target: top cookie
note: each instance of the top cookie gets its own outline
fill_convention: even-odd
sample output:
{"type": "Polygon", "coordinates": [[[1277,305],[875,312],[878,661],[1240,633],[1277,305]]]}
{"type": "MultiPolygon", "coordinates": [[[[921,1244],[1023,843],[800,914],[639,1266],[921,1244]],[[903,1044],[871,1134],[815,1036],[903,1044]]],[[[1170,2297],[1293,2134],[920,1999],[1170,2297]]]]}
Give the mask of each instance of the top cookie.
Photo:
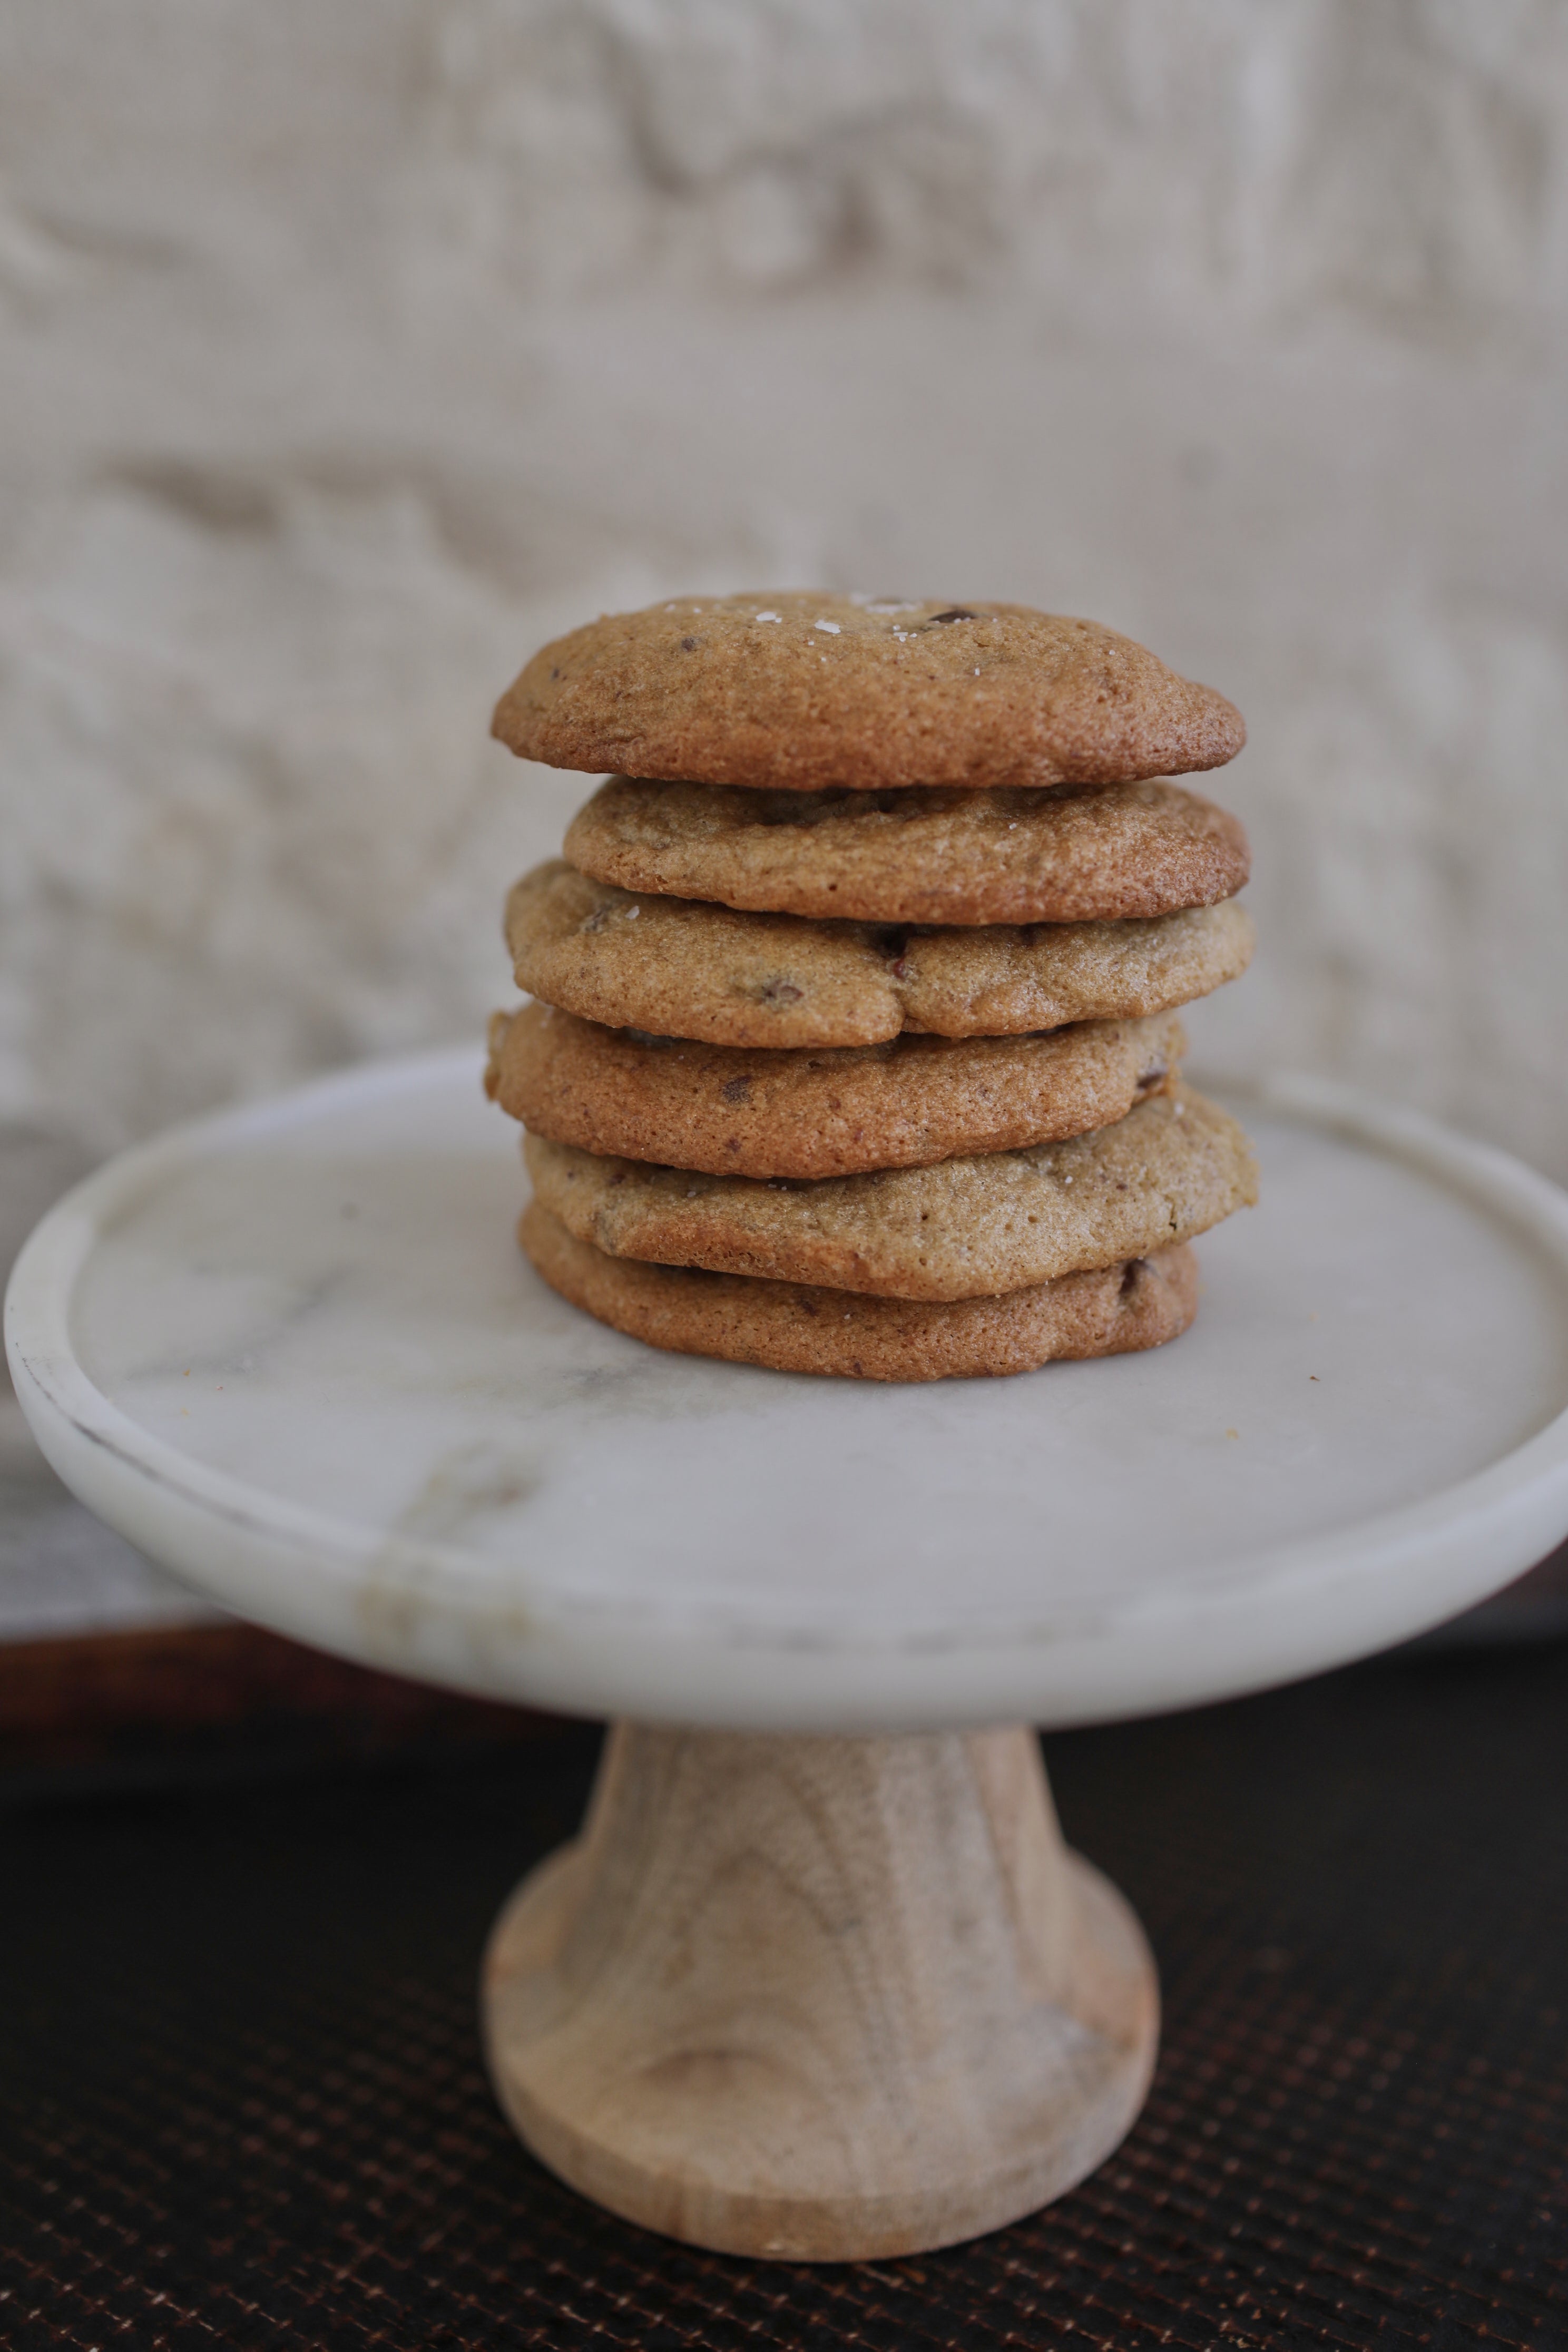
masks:
{"type": "Polygon", "coordinates": [[[757,788],[888,790],[920,785],[1005,788],[1135,780],[1218,767],[1246,740],[1240,713],[1214,689],[1187,681],[1135,642],[1090,622],[992,602],[962,606],[790,592],[673,601],[630,614],[603,617],[547,646],[528,664],[498,704],[491,731],[519,755],[561,767],[757,788]]]}

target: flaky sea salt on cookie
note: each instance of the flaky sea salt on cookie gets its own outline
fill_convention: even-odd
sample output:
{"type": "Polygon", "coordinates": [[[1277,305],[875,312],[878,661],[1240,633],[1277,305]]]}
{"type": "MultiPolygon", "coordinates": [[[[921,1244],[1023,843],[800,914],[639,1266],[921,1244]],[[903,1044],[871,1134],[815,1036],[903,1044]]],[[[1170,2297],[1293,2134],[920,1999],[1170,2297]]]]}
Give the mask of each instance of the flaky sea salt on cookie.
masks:
{"type": "Polygon", "coordinates": [[[604,1027],[534,1003],[492,1022],[487,1090],[533,1132],[594,1153],[750,1177],[826,1177],[1009,1149],[1076,1134],[1120,1119],[1137,1101],[1168,1085],[1186,1043],[1176,1016],[1079,1024],[1042,1034],[961,1040],[910,1035],[868,1047],[755,1052],[604,1027]]]}
{"type": "Polygon", "coordinates": [[[1246,971],[1255,941],[1250,917],[1237,900],[1144,920],[911,930],[733,910],[717,905],[626,891],[589,880],[563,861],[552,861],[525,875],[509,896],[505,930],[520,989],[600,1024],[747,1048],[861,1045],[893,1037],[904,1029],[946,1036],[1004,1035],[1089,1020],[1133,1018],[1180,1007],[1246,971]]]}
{"type": "Polygon", "coordinates": [[[988,601],[964,605],[791,592],[674,601],[592,623],[545,646],[524,668],[496,707],[492,732],[521,756],[557,766],[748,787],[882,790],[914,786],[1034,787],[1064,782],[1107,782],[1214,769],[1237,754],[1246,739],[1240,714],[1216,690],[1187,681],[1136,642],[1091,622],[988,601]]]}
{"type": "Polygon", "coordinates": [[[735,908],[898,923],[984,925],[1146,918],[1219,901],[1238,892],[1249,877],[1248,844],[1237,818],[1168,781],[1027,790],[787,793],[617,778],[606,782],[572,822],[563,845],[566,858],[585,875],[625,888],[718,902],[735,908]]]}
{"type": "Polygon", "coordinates": [[[1186,1087],[1143,1101],[1118,1123],[1059,1143],[805,1183],[710,1175],[595,1155],[530,1135],[524,1149],[536,1199],[573,1234],[609,1255],[911,1299],[937,1300],[994,1295],[1137,1257],[1198,1234],[1256,1197],[1256,1169],[1247,1138],[1225,1112],[1186,1087]]]}
{"type": "Polygon", "coordinates": [[[933,1305],[617,1259],[574,1237],[536,1201],[523,1214],[518,1237],[542,1277],[568,1301],[623,1332],[658,1348],[789,1371],[900,1381],[1017,1373],[1058,1359],[1082,1359],[1152,1348],[1180,1335],[1192,1322],[1197,1301],[1197,1272],[1192,1252],[1178,1244],[1142,1260],[991,1297],[933,1305]]]}

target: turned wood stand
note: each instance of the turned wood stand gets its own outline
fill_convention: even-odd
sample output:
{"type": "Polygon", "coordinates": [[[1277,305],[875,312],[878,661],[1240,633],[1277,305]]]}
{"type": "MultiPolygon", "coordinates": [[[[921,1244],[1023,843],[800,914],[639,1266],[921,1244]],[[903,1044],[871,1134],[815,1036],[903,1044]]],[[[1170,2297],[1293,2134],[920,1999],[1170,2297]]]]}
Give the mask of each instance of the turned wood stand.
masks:
{"type": "Polygon", "coordinates": [[[1114,1888],[1061,1842],[1035,1738],[1023,1728],[862,1739],[659,1731],[622,1723],[612,1732],[582,1838],[535,1871],[501,1914],[484,1960],[483,2003],[491,2078],[514,2126],[546,2164],[585,2194],[642,2225],[727,2252],[821,2259],[895,2255],[968,2238],[1027,2212],[1084,2178],[1117,2145],[1142,2105],[1154,2062],[1159,2005],[1153,1963],[1136,1919],[1114,1888]]]}

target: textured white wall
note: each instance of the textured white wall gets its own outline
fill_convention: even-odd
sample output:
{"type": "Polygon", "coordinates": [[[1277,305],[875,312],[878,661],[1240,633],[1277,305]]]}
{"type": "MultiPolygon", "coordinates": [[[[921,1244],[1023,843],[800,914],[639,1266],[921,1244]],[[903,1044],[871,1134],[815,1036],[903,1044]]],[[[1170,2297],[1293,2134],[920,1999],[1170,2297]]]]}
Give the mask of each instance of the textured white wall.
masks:
{"type": "Polygon", "coordinates": [[[590,614],[681,588],[795,583],[1025,599],[1102,617],[1236,698],[1254,740],[1218,789],[1253,825],[1265,951],[1252,977],[1194,1024],[1211,1060],[1321,1066],[1440,1110],[1568,1175],[1563,1023],[1568,1004],[1568,582],[1563,555],[1568,399],[1568,8],[1552,0],[10,0],[0,25],[0,1116],[106,1147],[176,1114],[356,1054],[469,1032],[507,987],[496,922],[503,884],[555,841],[584,782],[521,768],[485,739],[492,696],[540,638],[590,614]]]}

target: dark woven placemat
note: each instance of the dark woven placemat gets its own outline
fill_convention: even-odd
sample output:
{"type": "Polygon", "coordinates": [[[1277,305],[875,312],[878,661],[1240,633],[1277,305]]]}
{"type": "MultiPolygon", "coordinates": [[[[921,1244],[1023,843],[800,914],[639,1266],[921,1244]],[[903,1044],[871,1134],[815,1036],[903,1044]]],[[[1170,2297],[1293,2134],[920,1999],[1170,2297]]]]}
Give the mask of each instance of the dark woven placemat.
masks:
{"type": "Polygon", "coordinates": [[[0,2342],[7,2347],[1217,2347],[1568,2346],[1568,1648],[1392,1661],[1228,1708],[1051,1740],[1048,1758],[1068,1832],[1132,1897],[1163,1962],[1167,2030],[1153,2095],[1129,2142],[1090,2183],[1044,2214],[964,2249],[920,2260],[832,2270],[752,2264],[687,2252],[600,2215],[535,2168],[500,2121],[479,2065],[474,2023],[475,1960],[490,1916],[522,1868],[574,1824],[594,1752],[584,1733],[403,1766],[247,1777],[230,1755],[221,1780],[14,1803],[0,1827],[0,2342]]]}

